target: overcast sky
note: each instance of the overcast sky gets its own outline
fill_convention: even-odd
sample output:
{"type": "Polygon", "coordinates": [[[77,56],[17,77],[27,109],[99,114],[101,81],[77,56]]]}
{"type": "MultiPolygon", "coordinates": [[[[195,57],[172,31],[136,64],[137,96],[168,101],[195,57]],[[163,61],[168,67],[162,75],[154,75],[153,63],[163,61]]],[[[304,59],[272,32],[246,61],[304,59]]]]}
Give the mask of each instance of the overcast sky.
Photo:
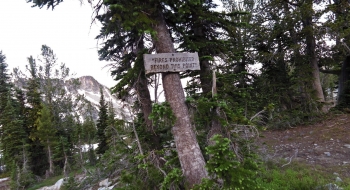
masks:
{"type": "Polygon", "coordinates": [[[63,62],[75,73],[77,77],[87,75],[92,76],[101,83],[110,87],[116,84],[109,75],[108,68],[102,69],[107,63],[98,60],[97,47],[97,42],[94,38],[98,35],[100,27],[96,24],[91,24],[92,9],[87,3],[82,5],[79,0],[66,0],[52,11],[45,8],[40,9],[36,7],[32,9],[31,5],[24,0],[0,0],[0,49],[6,56],[6,62],[11,70],[11,72],[13,67],[19,67],[23,72],[27,63],[27,59],[31,54],[35,59],[40,53],[41,46],[44,44],[52,48],[58,59],[59,63],[63,62]]]}

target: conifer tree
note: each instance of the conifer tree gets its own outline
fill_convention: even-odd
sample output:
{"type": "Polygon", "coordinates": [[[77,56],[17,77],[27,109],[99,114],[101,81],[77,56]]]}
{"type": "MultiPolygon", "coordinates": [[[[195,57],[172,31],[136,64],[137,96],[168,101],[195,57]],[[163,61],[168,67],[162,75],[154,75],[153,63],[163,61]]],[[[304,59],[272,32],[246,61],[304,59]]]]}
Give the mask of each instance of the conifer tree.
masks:
{"type": "Polygon", "coordinates": [[[60,162],[63,158],[63,163],[62,172],[65,177],[68,177],[69,169],[69,156],[71,156],[71,150],[70,152],[71,146],[71,142],[69,142],[68,137],[63,136],[59,136],[57,140],[58,141],[53,144],[54,146],[54,153],[53,158],[59,160],[60,162]]]}
{"type": "Polygon", "coordinates": [[[63,0],[26,0],[27,4],[28,3],[32,2],[34,5],[32,6],[37,6],[41,8],[45,6],[49,9],[50,8],[54,9],[55,7],[56,6],[63,2],[63,0]]]}
{"type": "Polygon", "coordinates": [[[114,130],[116,130],[116,125],[115,127],[116,120],[116,116],[115,111],[113,105],[114,104],[110,101],[108,104],[108,114],[107,125],[108,125],[106,129],[106,135],[108,140],[108,144],[111,144],[112,138],[113,138],[114,130]]]}
{"type": "Polygon", "coordinates": [[[145,75],[145,72],[143,64],[143,54],[151,48],[145,44],[150,43],[150,39],[147,38],[145,34],[140,33],[138,26],[133,26],[129,29],[126,30],[119,21],[111,22],[108,18],[118,10],[110,9],[104,14],[98,15],[95,18],[100,21],[102,25],[101,32],[96,38],[104,41],[102,48],[98,52],[101,60],[112,61],[116,63],[112,64],[111,74],[118,83],[112,88],[112,92],[116,94],[118,98],[125,100],[131,97],[135,97],[138,101],[137,104],[140,108],[144,122],[146,131],[148,132],[151,148],[154,149],[160,149],[159,136],[152,131],[158,130],[149,118],[152,111],[152,103],[149,88],[148,90],[149,81],[145,75]],[[133,93],[129,92],[136,91],[133,93]]]}
{"type": "Polygon", "coordinates": [[[47,155],[49,167],[47,175],[50,176],[54,174],[53,152],[54,150],[53,148],[55,143],[57,142],[56,131],[56,130],[52,122],[52,114],[48,107],[44,104],[42,104],[42,108],[40,111],[40,117],[37,119],[36,124],[37,128],[33,133],[32,131],[31,138],[34,139],[39,139],[41,143],[45,148],[47,152],[47,155]]]}
{"type": "MultiPolygon", "coordinates": [[[[198,52],[200,59],[200,71],[190,72],[188,75],[192,77],[192,81],[196,81],[196,75],[199,75],[200,86],[204,95],[211,95],[212,87],[212,69],[215,67],[212,64],[215,56],[225,55],[225,57],[232,57],[233,51],[235,47],[234,41],[232,33],[232,30],[241,24],[235,20],[231,19],[232,15],[238,15],[241,13],[226,12],[224,11],[220,12],[213,10],[219,6],[212,0],[203,0],[199,1],[195,1],[177,2],[169,5],[173,11],[165,11],[164,14],[168,25],[174,34],[174,41],[179,44],[178,51],[198,52]]],[[[234,67],[233,63],[230,67],[234,67]]]]}
{"type": "Polygon", "coordinates": [[[7,105],[8,101],[7,101],[10,89],[10,85],[9,76],[7,68],[8,66],[6,63],[6,56],[0,50],[0,116],[7,105]]]}
{"type": "Polygon", "coordinates": [[[26,117],[25,99],[23,91],[17,88],[13,88],[12,84],[9,80],[9,76],[7,73],[7,65],[5,62],[5,56],[0,51],[0,109],[1,143],[2,157],[3,159],[1,165],[6,165],[6,169],[8,172],[17,171],[17,168],[19,168],[19,173],[16,177],[11,179],[11,183],[17,181],[17,177],[18,176],[21,176],[22,180],[18,181],[20,186],[25,187],[32,182],[32,177],[30,169],[29,154],[28,149],[29,135],[26,121],[26,117]]]}
{"type": "Polygon", "coordinates": [[[82,131],[83,135],[82,137],[84,142],[88,144],[88,157],[89,163],[90,165],[94,165],[96,164],[96,160],[95,151],[92,144],[94,139],[96,135],[96,125],[92,118],[93,117],[87,117],[87,119],[83,122],[82,127],[82,131]]]}
{"type": "MultiPolygon", "coordinates": [[[[37,132],[38,126],[37,120],[38,121],[40,117],[40,112],[42,109],[42,104],[40,86],[40,82],[37,71],[38,72],[37,68],[36,61],[31,55],[28,59],[28,64],[26,67],[30,74],[30,78],[28,80],[26,88],[25,86],[26,91],[27,103],[29,105],[26,112],[27,118],[27,125],[30,137],[37,132]]],[[[35,138],[31,138],[30,143],[29,152],[31,152],[30,159],[31,169],[35,175],[44,175],[48,165],[46,154],[44,150],[45,147],[40,143],[39,139],[35,138]]]]}
{"type": "Polygon", "coordinates": [[[1,131],[2,135],[1,136],[1,144],[6,165],[9,166],[9,171],[11,171],[10,167],[12,162],[21,167],[23,163],[22,160],[22,154],[23,148],[26,148],[26,140],[28,137],[23,127],[23,121],[19,116],[18,110],[14,109],[14,100],[8,95],[7,104],[0,119],[1,126],[2,124],[1,131]]]}
{"type": "MultiPolygon", "coordinates": [[[[47,152],[48,160],[48,175],[52,175],[53,169],[53,165],[56,164],[63,167],[67,162],[65,156],[56,156],[65,154],[69,156],[69,152],[62,152],[63,149],[52,147],[57,147],[53,141],[48,139],[44,141],[40,137],[42,132],[47,133],[44,131],[39,131],[38,125],[41,113],[37,111],[47,111],[46,108],[42,110],[42,105],[46,106],[49,111],[51,123],[49,127],[52,133],[47,137],[51,139],[50,135],[54,135],[70,140],[74,130],[74,127],[78,121],[77,117],[74,116],[74,112],[82,108],[77,106],[82,99],[80,98],[73,98],[72,94],[67,93],[65,86],[66,84],[74,88],[80,85],[75,79],[66,80],[70,75],[69,69],[63,62],[61,65],[57,65],[57,58],[53,50],[46,45],[42,45],[41,50],[41,54],[39,55],[37,60],[32,58],[29,59],[30,63],[27,67],[31,75],[28,85],[29,86],[27,96],[29,97],[28,101],[31,105],[32,102],[39,105],[28,108],[29,112],[36,118],[30,117],[30,123],[34,122],[34,128],[31,128],[29,133],[33,140],[36,139],[36,140],[40,139],[40,143],[47,152]]],[[[65,150],[68,150],[72,146],[70,141],[67,141],[68,143],[65,150]]],[[[57,137],[54,141],[59,142],[64,142],[62,141],[58,141],[57,137]]],[[[41,172],[44,172],[42,168],[41,172]]]]}
{"type": "Polygon", "coordinates": [[[97,131],[96,136],[97,134],[98,147],[96,152],[98,153],[96,154],[104,154],[108,148],[108,140],[106,134],[106,129],[108,125],[108,107],[106,102],[104,98],[103,89],[102,85],[101,87],[100,85],[100,92],[99,111],[99,115],[98,113],[99,118],[98,118],[96,126],[97,126],[97,131]]]}
{"type": "Polygon", "coordinates": [[[350,79],[349,67],[350,63],[350,27],[349,23],[350,15],[350,2],[345,0],[340,0],[338,1],[333,1],[332,4],[328,5],[326,10],[329,14],[328,18],[325,24],[324,24],[327,29],[327,33],[325,35],[331,36],[335,43],[335,44],[331,49],[327,51],[332,55],[332,59],[325,59],[329,57],[325,57],[322,65],[328,69],[322,71],[326,73],[336,74],[339,78],[338,87],[337,106],[340,108],[349,107],[350,103],[349,95],[350,93],[349,79],[350,79]]]}

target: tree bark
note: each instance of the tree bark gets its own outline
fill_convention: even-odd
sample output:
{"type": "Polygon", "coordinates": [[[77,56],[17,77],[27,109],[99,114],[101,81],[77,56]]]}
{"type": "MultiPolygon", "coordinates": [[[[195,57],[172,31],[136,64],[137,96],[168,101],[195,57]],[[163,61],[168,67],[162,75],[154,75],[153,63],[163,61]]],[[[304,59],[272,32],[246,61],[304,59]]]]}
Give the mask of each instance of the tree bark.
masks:
{"type": "MultiPolygon", "coordinates": [[[[166,99],[169,103],[176,118],[176,120],[172,130],[180,162],[187,185],[191,188],[193,185],[201,183],[201,179],[209,177],[205,168],[205,161],[201,151],[194,132],[191,125],[188,108],[185,103],[185,97],[180,79],[179,73],[163,73],[162,76],[163,86],[166,99]]],[[[154,42],[157,53],[174,53],[175,51],[171,37],[166,25],[164,18],[160,11],[155,18],[157,22],[153,29],[157,32],[154,42]]]]}
{"type": "MultiPolygon", "coordinates": [[[[200,68],[201,68],[199,72],[200,74],[200,78],[202,90],[204,95],[206,95],[211,92],[212,85],[211,82],[211,72],[209,60],[201,60],[200,63],[200,68]]],[[[199,52],[199,56],[202,56],[202,54],[203,53],[199,52]]]]}
{"type": "Polygon", "coordinates": [[[341,72],[340,77],[339,75],[338,92],[337,101],[337,105],[342,105],[346,106],[350,104],[349,100],[348,100],[347,96],[349,92],[349,84],[350,66],[350,56],[347,56],[342,65],[341,72]]]}
{"type": "Polygon", "coordinates": [[[149,93],[147,78],[143,75],[141,74],[136,85],[136,89],[138,94],[138,96],[141,106],[142,111],[146,126],[148,131],[153,131],[152,125],[152,121],[149,118],[149,116],[152,111],[152,104],[150,96],[150,91],[149,93]]]}
{"type": "MultiPolygon", "coordinates": [[[[157,149],[161,148],[159,136],[155,133],[154,127],[152,122],[149,118],[150,113],[151,115],[152,109],[152,103],[150,93],[148,87],[148,82],[143,69],[140,74],[137,81],[136,82],[135,89],[137,93],[138,98],[140,102],[144,120],[146,125],[146,130],[150,135],[151,133],[151,145],[153,149],[157,149]]],[[[137,46],[136,54],[140,51],[145,47],[141,41],[137,46]]]]}
{"type": "Polygon", "coordinates": [[[47,140],[48,146],[47,145],[48,150],[48,154],[49,168],[49,176],[52,176],[54,173],[54,167],[53,163],[52,156],[51,146],[50,145],[49,146],[50,142],[51,141],[47,140]]]}
{"type": "Polygon", "coordinates": [[[315,48],[316,50],[316,43],[314,34],[314,30],[312,20],[312,12],[313,14],[312,2],[311,0],[307,0],[309,1],[305,2],[306,9],[301,12],[305,12],[303,16],[303,20],[302,21],[304,28],[306,36],[306,52],[309,57],[309,62],[311,69],[311,73],[313,78],[312,81],[312,85],[315,92],[315,95],[318,101],[323,102],[325,101],[323,92],[320,80],[318,62],[316,53],[315,48]]]}
{"type": "MultiPolygon", "coordinates": [[[[68,157],[66,153],[64,151],[64,159],[65,161],[64,162],[63,173],[65,177],[68,177],[67,167],[68,163],[68,157]]],[[[84,166],[83,169],[85,170],[84,166]]]]}
{"type": "MultiPolygon", "coordinates": [[[[342,64],[341,71],[339,77],[338,89],[337,100],[337,106],[342,107],[349,107],[350,103],[350,101],[348,97],[350,93],[349,91],[349,87],[350,65],[350,55],[348,54],[346,55],[342,64]]],[[[348,32],[347,35],[343,35],[343,41],[341,42],[340,38],[340,34],[344,34],[346,29],[349,27],[349,22],[344,18],[348,14],[347,10],[348,7],[343,5],[347,5],[347,4],[346,0],[339,0],[341,1],[334,2],[335,10],[334,12],[336,17],[336,22],[337,20],[340,24],[341,23],[339,27],[338,25],[337,31],[338,35],[336,37],[336,47],[339,47],[350,43],[350,35],[348,32]],[[344,21],[346,22],[341,22],[344,21]]],[[[348,53],[350,53],[346,51],[344,51],[348,53]]]]}
{"type": "MultiPolygon", "coordinates": [[[[200,77],[200,83],[203,93],[205,96],[209,93],[211,92],[211,86],[212,88],[211,79],[211,67],[210,63],[208,59],[201,59],[202,56],[206,56],[210,55],[210,47],[201,47],[199,50],[198,54],[200,59],[200,69],[199,73],[200,77]]],[[[202,23],[195,22],[193,28],[194,41],[200,41],[207,38],[204,33],[204,27],[202,23]]],[[[193,20],[195,21],[200,20],[198,16],[199,15],[194,14],[193,16],[193,20]]]]}

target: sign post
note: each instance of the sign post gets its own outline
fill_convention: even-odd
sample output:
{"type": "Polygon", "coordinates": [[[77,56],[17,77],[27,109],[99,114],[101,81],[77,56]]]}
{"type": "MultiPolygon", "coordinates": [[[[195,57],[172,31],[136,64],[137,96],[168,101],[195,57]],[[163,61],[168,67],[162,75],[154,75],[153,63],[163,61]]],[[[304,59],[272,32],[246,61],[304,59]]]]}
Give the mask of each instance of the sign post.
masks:
{"type": "Polygon", "coordinates": [[[170,53],[148,54],[144,54],[144,59],[145,73],[147,74],[151,73],[168,72],[182,72],[188,70],[200,70],[199,60],[197,51],[196,53],[170,53]]]}

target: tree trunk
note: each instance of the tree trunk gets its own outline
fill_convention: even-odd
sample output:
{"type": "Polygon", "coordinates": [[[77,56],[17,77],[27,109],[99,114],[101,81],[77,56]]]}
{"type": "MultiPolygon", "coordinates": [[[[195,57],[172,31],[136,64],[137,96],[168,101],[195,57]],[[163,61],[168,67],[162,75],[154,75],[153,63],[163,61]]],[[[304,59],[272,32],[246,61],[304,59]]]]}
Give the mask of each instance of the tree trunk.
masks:
{"type": "MultiPolygon", "coordinates": [[[[68,177],[67,167],[68,163],[68,157],[64,151],[64,159],[65,161],[64,162],[63,173],[65,177],[68,177]]],[[[82,167],[84,171],[86,170],[84,169],[86,168],[82,167]]]]}
{"type": "Polygon", "coordinates": [[[301,11],[304,12],[302,23],[304,23],[303,24],[306,37],[306,52],[309,57],[309,62],[311,69],[311,73],[313,78],[312,81],[312,85],[315,92],[315,95],[318,101],[323,102],[325,101],[323,92],[320,80],[318,62],[315,49],[316,49],[316,43],[314,35],[314,30],[312,20],[312,12],[313,14],[312,2],[313,1],[309,0],[305,3],[306,9],[301,11]]]}
{"type": "Polygon", "coordinates": [[[346,97],[349,96],[349,83],[350,65],[350,56],[347,56],[342,65],[341,72],[340,77],[339,75],[338,92],[337,105],[342,106],[346,106],[350,105],[350,101],[349,98],[346,97]]]}
{"type": "MultiPolygon", "coordinates": [[[[210,63],[208,59],[203,59],[203,58],[201,59],[200,60],[200,69],[199,73],[200,77],[200,83],[203,93],[205,96],[209,93],[211,92],[211,86],[212,88],[211,79],[211,67],[210,63]]],[[[204,28],[202,24],[203,23],[195,23],[193,29],[194,39],[200,41],[207,38],[204,33],[204,28]]],[[[200,47],[198,54],[200,58],[203,56],[207,56],[210,55],[210,47],[202,47],[201,49],[200,47]]],[[[193,15],[194,19],[192,20],[199,20],[198,16],[195,14],[193,15]]]]}
{"type": "MultiPolygon", "coordinates": [[[[166,99],[169,103],[176,118],[176,121],[172,129],[180,163],[188,186],[191,188],[195,184],[199,184],[203,178],[207,178],[208,176],[205,166],[205,162],[194,132],[191,125],[188,108],[185,103],[185,97],[180,79],[179,73],[162,73],[163,86],[166,99]]],[[[160,11],[155,19],[158,23],[153,27],[157,34],[154,40],[157,53],[174,53],[175,51],[172,41],[163,16],[160,11]]]]}
{"type": "Polygon", "coordinates": [[[47,140],[48,146],[47,145],[48,150],[48,154],[49,170],[49,174],[47,175],[52,176],[53,173],[54,175],[54,166],[52,158],[52,153],[51,149],[50,142],[51,141],[47,140]]]}
{"type": "MultiPolygon", "coordinates": [[[[144,120],[146,125],[146,130],[150,135],[151,133],[151,145],[153,149],[157,149],[161,148],[159,136],[155,133],[154,127],[151,120],[149,118],[150,113],[151,115],[152,109],[152,103],[150,93],[148,87],[148,82],[144,72],[144,70],[142,70],[139,76],[135,86],[135,89],[137,93],[138,98],[140,102],[144,120]]],[[[137,53],[143,49],[144,47],[143,43],[139,42],[137,48],[136,53],[137,53]]]]}
{"type": "MultiPolygon", "coordinates": [[[[202,90],[204,95],[206,95],[211,92],[211,86],[212,88],[211,79],[211,72],[209,60],[201,60],[200,63],[200,68],[201,68],[199,72],[200,72],[200,78],[202,90]]],[[[199,52],[199,56],[202,56],[201,52],[199,52]]]]}
{"type": "MultiPolygon", "coordinates": [[[[210,63],[208,59],[200,59],[200,69],[199,73],[200,77],[200,82],[203,93],[204,96],[208,96],[210,92],[211,93],[213,98],[217,93],[216,84],[216,77],[215,72],[214,70],[212,75],[212,71],[210,63]]],[[[212,110],[213,117],[214,116],[209,127],[208,131],[207,140],[209,145],[213,145],[216,143],[210,140],[215,134],[219,134],[222,135],[222,127],[218,119],[219,115],[219,109],[218,107],[212,110]]],[[[202,24],[201,23],[197,23],[194,27],[194,34],[195,38],[193,39],[198,39],[200,40],[206,38],[206,37],[203,31],[204,29],[202,24]]],[[[200,48],[198,53],[199,57],[211,55],[211,53],[208,46],[203,48],[200,48]]],[[[196,20],[198,19],[193,19],[196,20]]]]}
{"type": "Polygon", "coordinates": [[[148,118],[150,114],[152,111],[152,104],[148,87],[148,83],[147,78],[143,75],[141,74],[138,80],[136,90],[137,90],[138,96],[141,106],[142,111],[146,126],[148,131],[153,131],[152,126],[152,121],[148,118]]]}
{"type": "MultiPolygon", "coordinates": [[[[81,142],[80,141],[80,134],[79,136],[79,144],[78,142],[79,148],[79,154],[80,158],[79,162],[81,163],[79,163],[82,169],[84,170],[85,169],[84,166],[84,160],[82,151],[82,147],[83,147],[81,142]]],[[[66,153],[64,153],[65,155],[66,158],[66,153]]],[[[65,165],[64,168],[65,170],[65,165]]]]}
{"type": "MultiPolygon", "coordinates": [[[[208,144],[211,145],[215,145],[215,142],[211,140],[210,140],[213,136],[217,134],[222,135],[222,127],[220,123],[218,118],[220,117],[220,108],[218,107],[214,107],[216,108],[212,109],[212,115],[214,116],[211,122],[211,124],[210,128],[208,132],[207,139],[208,137],[208,144]]],[[[216,76],[215,71],[213,71],[212,78],[212,97],[216,96],[217,94],[216,76]]]]}
{"type": "Polygon", "coordinates": [[[336,21],[340,22],[336,25],[338,25],[337,31],[338,35],[336,37],[336,47],[341,47],[346,48],[345,53],[347,55],[344,60],[342,64],[341,71],[339,77],[338,89],[337,100],[337,106],[342,107],[349,107],[350,105],[350,100],[348,97],[350,94],[350,85],[349,81],[350,71],[350,59],[349,50],[346,44],[350,44],[350,34],[348,33],[344,36],[345,31],[349,26],[349,22],[345,19],[348,13],[347,11],[348,6],[343,6],[347,4],[346,0],[341,0],[333,3],[336,9],[335,8],[334,14],[335,12],[336,20],[336,21]],[[343,40],[341,43],[341,37],[339,36],[342,36],[343,40]]]}

